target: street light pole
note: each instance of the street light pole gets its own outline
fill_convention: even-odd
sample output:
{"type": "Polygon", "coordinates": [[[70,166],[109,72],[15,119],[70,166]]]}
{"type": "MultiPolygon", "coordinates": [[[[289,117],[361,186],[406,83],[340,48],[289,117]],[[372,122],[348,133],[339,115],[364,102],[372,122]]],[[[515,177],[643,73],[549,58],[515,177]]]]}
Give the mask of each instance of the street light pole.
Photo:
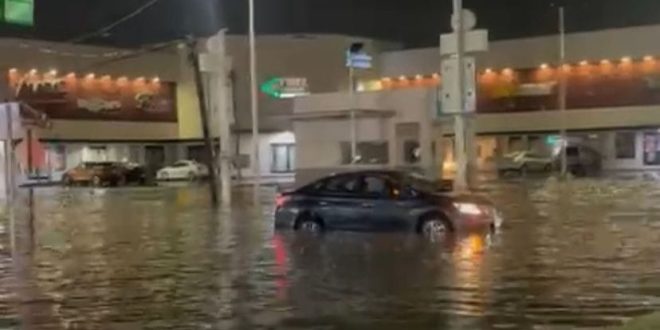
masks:
{"type": "Polygon", "coordinates": [[[261,178],[259,156],[259,129],[258,106],[256,63],[257,59],[256,55],[255,24],[255,13],[254,0],[249,0],[249,30],[250,74],[251,100],[252,134],[252,168],[254,179],[254,201],[256,205],[259,201],[260,187],[261,178]]]}
{"type": "Polygon", "coordinates": [[[468,176],[468,154],[466,134],[466,128],[465,89],[464,47],[464,38],[463,5],[462,0],[453,0],[453,14],[456,20],[454,23],[456,25],[454,30],[456,42],[456,53],[455,55],[458,73],[455,81],[459,97],[460,107],[459,111],[456,113],[454,122],[455,144],[454,155],[455,153],[456,173],[454,188],[457,191],[465,191],[469,189],[468,176]]]}
{"type": "Polygon", "coordinates": [[[564,7],[559,7],[559,44],[560,48],[559,75],[559,91],[558,95],[559,99],[559,107],[561,119],[560,143],[561,143],[560,149],[561,155],[560,154],[561,166],[560,173],[562,178],[566,177],[567,173],[567,149],[568,145],[566,127],[565,110],[566,112],[566,97],[567,91],[566,74],[564,66],[565,64],[566,51],[565,38],[565,24],[564,7]]]}

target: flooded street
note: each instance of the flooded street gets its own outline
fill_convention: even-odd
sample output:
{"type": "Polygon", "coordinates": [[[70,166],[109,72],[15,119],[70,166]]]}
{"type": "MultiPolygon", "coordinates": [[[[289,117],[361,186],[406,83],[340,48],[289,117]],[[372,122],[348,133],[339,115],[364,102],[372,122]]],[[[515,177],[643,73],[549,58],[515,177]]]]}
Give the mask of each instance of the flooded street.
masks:
{"type": "Polygon", "coordinates": [[[260,211],[250,205],[251,193],[237,194],[237,206],[230,210],[210,211],[204,189],[197,187],[133,188],[104,190],[47,188],[34,190],[31,208],[27,189],[21,192],[21,203],[13,217],[0,219],[0,328],[41,329],[543,329],[602,328],[660,309],[660,182],[639,179],[601,180],[578,180],[566,185],[551,181],[493,182],[484,185],[485,194],[495,201],[506,218],[502,229],[493,235],[463,234],[442,243],[431,243],[411,234],[378,234],[330,232],[318,238],[272,231],[273,189],[262,192],[263,207],[260,211]]]}

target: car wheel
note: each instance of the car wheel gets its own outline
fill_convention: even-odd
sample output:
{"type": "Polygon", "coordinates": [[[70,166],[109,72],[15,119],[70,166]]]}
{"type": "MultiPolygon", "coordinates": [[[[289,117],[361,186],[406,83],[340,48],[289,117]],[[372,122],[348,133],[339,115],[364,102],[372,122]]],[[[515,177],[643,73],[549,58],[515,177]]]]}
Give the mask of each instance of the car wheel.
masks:
{"type": "Polygon", "coordinates": [[[315,235],[321,233],[323,230],[323,226],[321,222],[308,214],[304,214],[297,222],[295,228],[296,230],[304,233],[315,234],[315,235]]]}
{"type": "Polygon", "coordinates": [[[434,215],[429,217],[425,220],[422,221],[420,228],[420,233],[427,239],[431,241],[439,241],[443,240],[450,234],[452,230],[450,225],[449,225],[448,221],[438,215],[434,215]]]}
{"type": "Polygon", "coordinates": [[[67,186],[71,186],[73,185],[73,181],[71,177],[67,175],[65,175],[64,177],[63,175],[62,181],[63,185],[67,186]]]}
{"type": "Polygon", "coordinates": [[[102,185],[102,179],[98,176],[93,176],[91,182],[92,186],[97,187],[103,186],[102,185]]]}

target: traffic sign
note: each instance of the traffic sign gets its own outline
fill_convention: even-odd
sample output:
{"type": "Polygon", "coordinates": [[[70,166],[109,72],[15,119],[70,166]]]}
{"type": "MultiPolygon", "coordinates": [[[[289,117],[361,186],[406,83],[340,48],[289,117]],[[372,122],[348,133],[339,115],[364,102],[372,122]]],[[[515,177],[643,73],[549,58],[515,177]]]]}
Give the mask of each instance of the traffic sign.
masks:
{"type": "Polygon", "coordinates": [[[275,77],[261,84],[260,90],[265,94],[275,98],[291,98],[299,96],[303,96],[309,94],[308,84],[306,78],[290,78],[275,77]]]}
{"type": "Polygon", "coordinates": [[[468,112],[468,113],[476,111],[476,76],[475,59],[472,57],[466,57],[463,61],[463,73],[458,68],[458,62],[456,58],[450,58],[442,61],[442,72],[443,82],[451,82],[459,80],[459,75],[464,74],[464,87],[463,89],[464,95],[462,99],[460,95],[460,88],[458,84],[444,83],[441,91],[442,113],[449,114],[468,112]],[[461,105],[461,98],[465,103],[461,105]]]}

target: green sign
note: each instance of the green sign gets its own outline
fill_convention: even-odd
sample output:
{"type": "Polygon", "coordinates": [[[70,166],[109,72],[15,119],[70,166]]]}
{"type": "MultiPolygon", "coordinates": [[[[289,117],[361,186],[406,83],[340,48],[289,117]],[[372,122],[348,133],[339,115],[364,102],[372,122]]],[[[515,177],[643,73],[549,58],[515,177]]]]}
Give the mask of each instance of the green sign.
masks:
{"type": "Polygon", "coordinates": [[[274,77],[261,84],[260,89],[263,93],[271,97],[280,99],[283,98],[290,98],[307,95],[309,94],[307,82],[306,78],[280,77],[274,77]]]}
{"type": "Polygon", "coordinates": [[[279,87],[280,86],[281,78],[276,77],[268,80],[262,84],[261,85],[260,90],[265,94],[274,98],[280,98],[281,95],[279,87]]]}
{"type": "Polygon", "coordinates": [[[4,22],[12,24],[28,26],[34,26],[34,0],[2,0],[3,9],[2,18],[4,22]]]}

